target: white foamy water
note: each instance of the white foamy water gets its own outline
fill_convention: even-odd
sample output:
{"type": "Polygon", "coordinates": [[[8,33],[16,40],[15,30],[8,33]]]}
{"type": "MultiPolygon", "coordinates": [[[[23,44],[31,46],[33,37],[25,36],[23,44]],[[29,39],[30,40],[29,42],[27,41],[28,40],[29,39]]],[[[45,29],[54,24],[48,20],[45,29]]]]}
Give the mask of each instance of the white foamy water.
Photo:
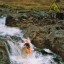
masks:
{"type": "MultiPolygon", "coordinates": [[[[10,49],[8,49],[8,52],[10,60],[10,64],[56,64],[53,59],[53,56],[49,55],[47,55],[45,56],[40,53],[36,51],[34,51],[34,48],[32,47],[34,47],[31,43],[29,38],[27,38],[29,41],[31,48],[31,54],[26,56],[27,57],[22,57],[25,55],[23,54],[22,53],[22,52],[20,48],[21,47],[22,48],[23,47],[25,38],[23,36],[22,30],[18,29],[19,28],[12,27],[2,26],[2,21],[4,21],[4,17],[3,19],[0,19],[1,22],[0,27],[0,36],[17,36],[21,37],[21,38],[23,41],[24,42],[20,41],[16,42],[15,40],[9,38],[9,40],[7,40],[7,44],[9,45],[10,49]]],[[[47,51],[47,50],[46,49],[46,51],[47,51]]],[[[49,50],[48,51],[49,53],[49,50]]]]}
{"type": "Polygon", "coordinates": [[[1,26],[0,27],[0,35],[4,36],[7,35],[13,36],[14,35],[18,35],[19,37],[19,34],[23,31],[20,31],[20,29],[13,27],[1,26]]]}
{"type": "Polygon", "coordinates": [[[6,17],[2,17],[4,16],[0,17],[0,26],[5,26],[6,17]]]}
{"type": "MultiPolygon", "coordinates": [[[[11,62],[11,64],[53,64],[51,63],[56,64],[54,61],[52,56],[48,55],[45,56],[40,53],[36,52],[37,51],[32,50],[32,53],[26,57],[24,58],[25,57],[21,57],[25,54],[22,55],[21,52],[22,52],[18,47],[17,45],[10,41],[8,41],[9,44],[11,48],[10,58],[11,62]],[[12,54],[11,55],[11,53],[12,53],[12,54]]],[[[24,44],[22,43],[21,43],[22,45],[24,44]]]]}

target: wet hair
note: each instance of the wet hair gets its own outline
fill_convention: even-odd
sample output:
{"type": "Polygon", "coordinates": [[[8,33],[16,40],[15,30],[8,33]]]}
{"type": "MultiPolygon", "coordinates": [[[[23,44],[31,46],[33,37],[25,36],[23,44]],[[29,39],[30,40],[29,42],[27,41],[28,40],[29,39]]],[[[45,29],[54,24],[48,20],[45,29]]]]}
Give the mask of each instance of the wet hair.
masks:
{"type": "Polygon", "coordinates": [[[30,44],[29,43],[25,43],[24,46],[27,46],[25,47],[30,48],[30,44]]]}

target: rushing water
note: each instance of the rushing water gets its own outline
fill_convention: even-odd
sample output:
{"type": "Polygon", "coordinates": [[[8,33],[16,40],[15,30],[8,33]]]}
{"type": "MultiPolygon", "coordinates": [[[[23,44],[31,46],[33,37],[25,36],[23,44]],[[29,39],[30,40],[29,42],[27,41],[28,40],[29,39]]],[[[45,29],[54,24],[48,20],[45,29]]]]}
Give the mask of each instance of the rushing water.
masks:
{"type": "Polygon", "coordinates": [[[35,47],[34,47],[34,45],[31,44],[30,39],[28,37],[26,38],[23,36],[24,35],[23,33],[22,30],[20,30],[19,28],[16,28],[16,27],[7,27],[7,26],[5,26],[5,20],[6,20],[6,17],[0,18],[0,36],[4,37],[4,39],[6,39],[7,40],[7,43],[6,43],[7,44],[6,46],[8,51],[9,59],[10,59],[10,64],[64,64],[64,63],[61,62],[61,60],[59,60],[59,58],[56,58],[56,57],[59,57],[55,55],[53,52],[50,51],[49,49],[42,49],[42,50],[40,50],[40,52],[39,51],[36,51],[34,50],[35,47]],[[29,41],[31,48],[31,54],[26,56],[25,54],[22,54],[21,48],[23,47],[24,44],[26,39],[28,39],[28,41],[29,41]],[[43,54],[43,51],[45,51],[45,53],[43,54]],[[59,60],[59,62],[57,61],[56,60],[59,60]],[[17,39],[14,38],[17,37],[17,39]],[[14,37],[12,38],[12,37],[14,37]],[[49,53],[51,53],[49,54],[49,53]],[[55,59],[57,59],[55,60],[55,59]]]}

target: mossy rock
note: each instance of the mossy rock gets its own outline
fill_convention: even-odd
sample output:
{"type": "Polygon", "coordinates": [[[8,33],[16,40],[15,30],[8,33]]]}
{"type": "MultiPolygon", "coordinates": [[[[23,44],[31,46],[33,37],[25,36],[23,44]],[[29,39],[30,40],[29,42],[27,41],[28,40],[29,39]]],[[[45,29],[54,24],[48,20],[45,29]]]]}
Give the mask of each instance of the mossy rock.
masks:
{"type": "Polygon", "coordinates": [[[10,64],[8,54],[7,52],[4,44],[5,40],[1,39],[0,40],[0,64],[10,64]]]}

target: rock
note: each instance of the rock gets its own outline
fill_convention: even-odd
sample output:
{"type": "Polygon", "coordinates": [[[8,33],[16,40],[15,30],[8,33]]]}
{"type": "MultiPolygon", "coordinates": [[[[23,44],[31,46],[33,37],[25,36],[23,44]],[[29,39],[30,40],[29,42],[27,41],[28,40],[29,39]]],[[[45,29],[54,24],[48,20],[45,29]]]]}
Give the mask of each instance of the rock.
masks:
{"type": "Polygon", "coordinates": [[[51,50],[56,53],[60,55],[63,59],[64,61],[64,38],[56,38],[58,37],[54,38],[53,42],[50,43],[51,50]]]}
{"type": "Polygon", "coordinates": [[[11,16],[7,16],[6,21],[6,25],[9,26],[13,26],[11,25],[15,24],[15,19],[11,16]]]}
{"type": "Polygon", "coordinates": [[[1,39],[0,40],[0,64],[9,64],[9,59],[8,54],[4,45],[5,41],[1,39]]]}
{"type": "MultiPolygon", "coordinates": [[[[55,52],[56,54],[60,55],[64,61],[64,55],[63,54],[64,54],[64,30],[61,29],[61,28],[59,30],[56,30],[56,27],[58,27],[58,26],[53,25],[52,27],[51,25],[47,25],[47,27],[46,26],[44,26],[41,28],[41,26],[36,29],[40,29],[37,32],[35,32],[36,34],[35,37],[32,39],[32,42],[37,48],[47,48],[53,51],[53,52],[55,52]]],[[[59,25],[59,27],[61,26],[59,25]]],[[[36,31],[36,30],[35,31],[36,31]]]]}
{"type": "Polygon", "coordinates": [[[28,19],[28,15],[25,13],[24,13],[20,15],[21,16],[17,18],[21,21],[26,20],[28,19]]]}
{"type": "MultiPolygon", "coordinates": [[[[50,32],[51,31],[48,35],[47,33],[48,37],[47,35],[44,45],[45,44],[47,48],[48,48],[62,57],[64,61],[64,54],[63,56],[64,52],[64,30],[63,28],[62,30],[60,25],[58,26],[59,25],[55,26],[56,25],[52,26],[52,28],[50,28],[50,32]],[[60,28],[57,30],[56,27],[60,28]]],[[[47,27],[48,27],[48,26],[47,25],[47,27]]],[[[47,28],[46,29],[47,31],[47,28]]]]}
{"type": "Polygon", "coordinates": [[[40,33],[36,33],[36,35],[32,40],[31,42],[38,48],[46,48],[45,44],[44,43],[45,38],[46,39],[44,35],[40,33]]]}

